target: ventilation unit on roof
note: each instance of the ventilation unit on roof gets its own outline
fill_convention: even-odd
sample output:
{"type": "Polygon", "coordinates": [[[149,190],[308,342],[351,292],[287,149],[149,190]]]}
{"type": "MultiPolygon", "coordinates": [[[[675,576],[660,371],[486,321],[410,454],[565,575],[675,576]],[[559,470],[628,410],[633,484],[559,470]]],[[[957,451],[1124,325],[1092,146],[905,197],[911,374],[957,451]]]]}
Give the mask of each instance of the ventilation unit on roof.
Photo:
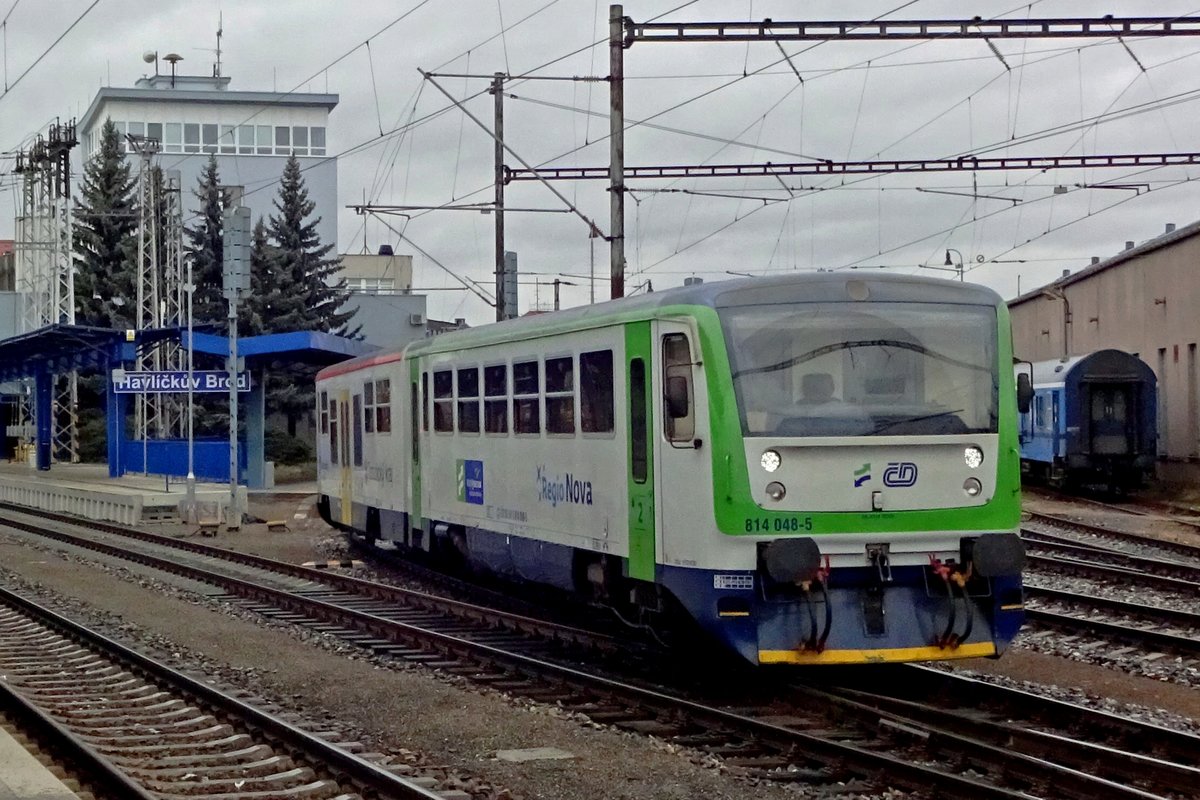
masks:
{"type": "Polygon", "coordinates": [[[425,321],[425,316],[421,313],[410,313],[409,318],[409,325],[416,326],[424,325],[425,321]]]}

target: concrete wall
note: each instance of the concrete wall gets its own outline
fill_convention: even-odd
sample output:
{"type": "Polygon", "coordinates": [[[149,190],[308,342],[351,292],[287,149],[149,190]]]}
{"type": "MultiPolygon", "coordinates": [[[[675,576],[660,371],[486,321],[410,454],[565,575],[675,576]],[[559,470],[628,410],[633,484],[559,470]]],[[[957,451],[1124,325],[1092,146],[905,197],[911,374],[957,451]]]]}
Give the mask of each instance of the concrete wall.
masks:
{"type": "MultiPolygon", "coordinates": [[[[1140,356],[1156,373],[1159,384],[1160,455],[1172,459],[1200,459],[1200,384],[1198,380],[1200,331],[1200,233],[1189,236],[1099,270],[1079,280],[1054,286],[1053,292],[1061,291],[1069,302],[1072,320],[1066,327],[1067,350],[1073,355],[1114,347],[1140,356]]],[[[1058,357],[1064,353],[1064,301],[1043,296],[1028,296],[1011,304],[1015,355],[1034,362],[1058,357]]]]}
{"type": "Polygon", "coordinates": [[[418,339],[424,338],[426,334],[426,296],[410,294],[372,295],[365,294],[353,294],[344,308],[355,308],[359,310],[350,325],[362,325],[361,333],[366,342],[385,348],[398,348],[418,339]]]}
{"type": "Polygon", "coordinates": [[[14,291],[0,291],[0,340],[15,336],[19,331],[22,310],[21,305],[21,295],[14,291]]]}

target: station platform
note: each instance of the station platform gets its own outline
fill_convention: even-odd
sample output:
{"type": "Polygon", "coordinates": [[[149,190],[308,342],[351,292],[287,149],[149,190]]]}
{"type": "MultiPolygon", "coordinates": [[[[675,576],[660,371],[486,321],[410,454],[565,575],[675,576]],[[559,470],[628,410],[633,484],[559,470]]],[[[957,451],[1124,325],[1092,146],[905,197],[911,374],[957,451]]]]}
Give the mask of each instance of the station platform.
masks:
{"type": "Polygon", "coordinates": [[[78,800],[78,795],[70,789],[44,765],[24,748],[4,727],[0,725],[0,800],[29,800],[34,797],[43,800],[78,800]]]}
{"type": "MultiPolygon", "coordinates": [[[[146,522],[179,519],[180,502],[186,498],[186,488],[182,480],[173,478],[169,483],[163,476],[127,474],[118,478],[110,478],[105,464],[55,464],[49,471],[38,471],[26,463],[0,463],[0,502],[7,502],[94,519],[136,525],[146,522]]],[[[229,499],[228,484],[198,483],[196,494],[198,504],[222,516],[229,499]]]]}

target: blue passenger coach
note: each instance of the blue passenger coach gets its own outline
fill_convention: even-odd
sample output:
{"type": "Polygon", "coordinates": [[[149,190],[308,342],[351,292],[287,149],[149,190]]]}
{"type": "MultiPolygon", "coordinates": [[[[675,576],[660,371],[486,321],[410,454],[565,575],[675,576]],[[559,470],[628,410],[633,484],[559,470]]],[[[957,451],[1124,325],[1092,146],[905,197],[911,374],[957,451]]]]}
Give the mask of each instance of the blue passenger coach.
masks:
{"type": "Polygon", "coordinates": [[[1156,454],[1157,394],[1155,373],[1140,358],[1119,350],[1107,349],[1081,356],[1034,363],[1031,368],[1035,395],[1029,412],[1021,415],[1020,436],[1023,475],[1068,489],[1100,485],[1111,491],[1125,491],[1138,488],[1153,476],[1156,454]]]}

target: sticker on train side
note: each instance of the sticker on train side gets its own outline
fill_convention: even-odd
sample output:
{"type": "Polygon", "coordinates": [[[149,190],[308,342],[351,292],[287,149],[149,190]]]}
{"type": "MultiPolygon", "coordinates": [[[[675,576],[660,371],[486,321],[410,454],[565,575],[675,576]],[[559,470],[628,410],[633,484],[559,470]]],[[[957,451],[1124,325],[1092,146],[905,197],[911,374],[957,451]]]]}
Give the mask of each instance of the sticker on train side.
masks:
{"type": "Polygon", "coordinates": [[[813,530],[813,522],[811,517],[747,517],[744,521],[744,531],[748,533],[796,532],[813,530]]]}

